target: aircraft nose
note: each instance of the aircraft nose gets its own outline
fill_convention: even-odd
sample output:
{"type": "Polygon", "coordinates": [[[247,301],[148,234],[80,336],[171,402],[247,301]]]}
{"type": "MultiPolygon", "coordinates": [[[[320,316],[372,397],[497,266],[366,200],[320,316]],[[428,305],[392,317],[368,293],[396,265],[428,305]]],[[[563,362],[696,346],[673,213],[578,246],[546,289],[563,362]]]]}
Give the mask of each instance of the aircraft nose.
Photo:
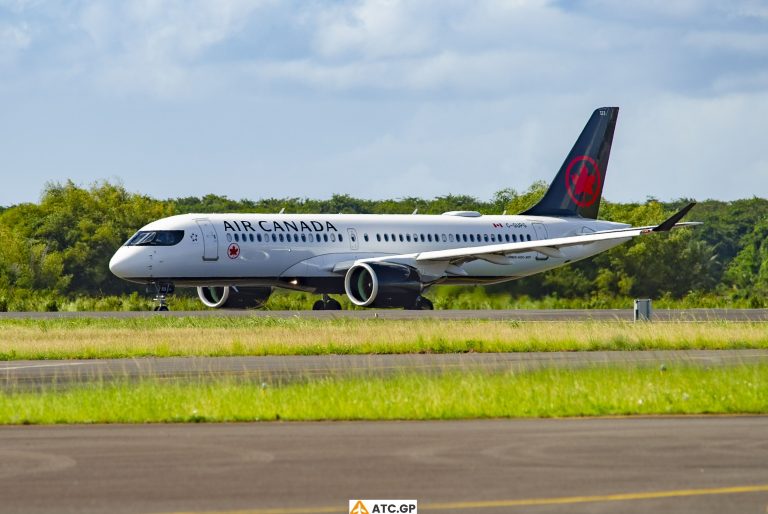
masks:
{"type": "Polygon", "coordinates": [[[116,276],[120,278],[125,278],[129,269],[128,256],[127,256],[124,248],[120,248],[112,257],[109,263],[109,268],[112,273],[116,276]]]}

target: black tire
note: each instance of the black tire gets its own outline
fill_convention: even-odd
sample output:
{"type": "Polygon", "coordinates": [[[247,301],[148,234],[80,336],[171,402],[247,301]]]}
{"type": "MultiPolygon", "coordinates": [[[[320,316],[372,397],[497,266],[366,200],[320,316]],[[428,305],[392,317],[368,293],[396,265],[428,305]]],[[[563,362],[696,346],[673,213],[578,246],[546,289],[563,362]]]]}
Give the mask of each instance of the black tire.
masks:
{"type": "Polygon", "coordinates": [[[331,299],[326,303],[325,308],[325,310],[336,310],[334,311],[342,310],[341,304],[336,300],[332,299],[331,299]]]}
{"type": "Polygon", "coordinates": [[[420,295],[416,300],[413,309],[418,310],[434,310],[433,303],[428,299],[420,295]]]}
{"type": "Polygon", "coordinates": [[[322,300],[318,300],[313,304],[312,309],[316,311],[321,310],[326,310],[326,308],[325,304],[322,300]]]}
{"type": "Polygon", "coordinates": [[[165,312],[170,310],[169,309],[168,306],[159,306],[158,308],[157,306],[157,311],[165,312]]]}

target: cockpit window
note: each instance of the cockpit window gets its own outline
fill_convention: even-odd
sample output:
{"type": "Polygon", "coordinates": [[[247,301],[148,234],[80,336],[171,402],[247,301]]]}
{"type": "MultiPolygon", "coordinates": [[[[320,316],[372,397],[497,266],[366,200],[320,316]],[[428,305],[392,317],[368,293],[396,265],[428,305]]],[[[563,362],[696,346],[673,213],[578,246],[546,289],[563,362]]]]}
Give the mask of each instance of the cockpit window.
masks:
{"type": "Polygon", "coordinates": [[[184,237],[184,230],[161,230],[159,231],[139,231],[124,244],[127,246],[172,246],[178,244],[184,237]]]}

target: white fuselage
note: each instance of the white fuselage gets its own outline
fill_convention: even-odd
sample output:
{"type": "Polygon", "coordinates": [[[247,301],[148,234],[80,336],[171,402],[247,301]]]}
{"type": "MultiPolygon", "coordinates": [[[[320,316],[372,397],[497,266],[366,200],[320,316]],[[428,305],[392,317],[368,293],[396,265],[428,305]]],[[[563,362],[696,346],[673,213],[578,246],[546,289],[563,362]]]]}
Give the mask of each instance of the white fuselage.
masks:
{"type": "MultiPolygon", "coordinates": [[[[623,224],[590,219],[523,216],[484,216],[468,213],[433,215],[348,215],[236,214],[189,214],[169,217],[150,223],[139,232],[174,231],[180,239],[172,245],[122,246],[110,262],[110,269],[121,278],[142,283],[170,282],[180,286],[234,286],[267,285],[319,292],[343,292],[343,264],[363,259],[522,241],[532,241],[579,235],[627,227],[623,224]]],[[[514,279],[548,270],[597,254],[621,243],[623,239],[562,248],[561,255],[551,257],[535,251],[510,255],[507,263],[499,264],[482,258],[462,263],[460,273],[449,270],[433,283],[487,283],[514,279]]]]}

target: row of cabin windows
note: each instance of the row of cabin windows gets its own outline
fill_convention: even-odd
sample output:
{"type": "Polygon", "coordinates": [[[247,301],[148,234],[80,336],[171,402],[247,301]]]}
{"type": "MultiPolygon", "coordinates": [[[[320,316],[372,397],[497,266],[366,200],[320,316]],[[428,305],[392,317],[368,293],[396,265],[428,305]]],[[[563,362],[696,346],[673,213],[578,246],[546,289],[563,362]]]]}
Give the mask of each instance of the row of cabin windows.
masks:
{"type": "MultiPolygon", "coordinates": [[[[415,233],[411,234],[377,233],[375,236],[377,241],[392,242],[465,242],[473,243],[478,242],[494,243],[531,241],[531,234],[515,234],[449,234],[415,233]]],[[[261,242],[309,242],[343,242],[343,235],[332,233],[315,234],[311,233],[275,234],[247,233],[249,234],[227,233],[227,242],[261,242]]],[[[369,235],[365,232],[364,241],[369,242],[369,235]]]]}
{"type": "Polygon", "coordinates": [[[341,234],[329,233],[317,234],[309,233],[277,234],[273,233],[271,234],[251,233],[246,234],[230,233],[226,235],[228,242],[250,242],[279,242],[326,242],[343,242],[343,237],[341,234]]]}
{"type": "MultiPolygon", "coordinates": [[[[376,233],[376,241],[393,242],[399,241],[404,242],[471,242],[469,243],[480,242],[499,243],[506,242],[531,241],[531,235],[519,234],[519,240],[517,234],[437,234],[425,233],[401,234],[390,234],[386,233],[382,234],[376,233]]],[[[364,234],[365,241],[369,241],[368,234],[364,234]]]]}

